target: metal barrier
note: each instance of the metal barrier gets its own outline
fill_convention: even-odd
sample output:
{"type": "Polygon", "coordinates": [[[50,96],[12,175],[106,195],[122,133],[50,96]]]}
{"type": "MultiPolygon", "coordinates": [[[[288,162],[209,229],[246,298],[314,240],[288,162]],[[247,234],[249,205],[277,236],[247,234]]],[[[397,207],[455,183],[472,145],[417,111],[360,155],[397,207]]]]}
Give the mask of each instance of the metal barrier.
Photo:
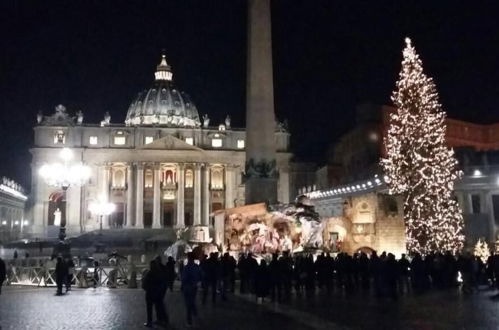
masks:
{"type": "MultiPolygon", "coordinates": [[[[94,272],[94,268],[80,267],[75,267],[71,279],[72,285],[83,288],[91,286],[104,286],[115,287],[127,285],[131,277],[130,271],[135,272],[137,281],[142,280],[142,275],[147,267],[144,265],[133,265],[129,267],[117,267],[101,266],[97,268],[98,281],[95,281],[94,272]]],[[[50,265],[46,266],[19,266],[11,264],[7,266],[7,285],[34,286],[56,286],[55,267],[50,265]]]]}

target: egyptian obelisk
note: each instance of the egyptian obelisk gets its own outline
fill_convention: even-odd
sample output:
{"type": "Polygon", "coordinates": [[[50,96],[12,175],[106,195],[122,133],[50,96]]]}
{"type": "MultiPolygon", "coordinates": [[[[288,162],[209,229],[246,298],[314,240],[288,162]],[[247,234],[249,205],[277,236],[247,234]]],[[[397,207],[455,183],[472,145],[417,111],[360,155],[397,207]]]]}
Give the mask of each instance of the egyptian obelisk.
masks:
{"type": "Polygon", "coordinates": [[[262,202],[277,203],[277,178],[275,136],[275,126],[273,76],[271,28],[271,17],[270,0],[248,0],[248,28],[247,51],[247,80],[246,103],[246,169],[245,200],[246,204],[250,204],[262,202]]]}

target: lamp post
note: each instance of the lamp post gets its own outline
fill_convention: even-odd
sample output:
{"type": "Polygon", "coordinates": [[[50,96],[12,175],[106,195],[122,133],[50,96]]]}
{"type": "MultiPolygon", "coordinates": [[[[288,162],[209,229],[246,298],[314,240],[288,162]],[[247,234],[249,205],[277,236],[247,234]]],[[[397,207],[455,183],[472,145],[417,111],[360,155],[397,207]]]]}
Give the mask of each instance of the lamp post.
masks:
{"type": "MultiPolygon", "coordinates": [[[[66,203],[66,198],[67,190],[72,186],[82,186],[87,182],[91,175],[91,171],[90,167],[81,163],[71,163],[73,156],[73,152],[68,148],[64,148],[60,151],[59,156],[62,161],[43,165],[39,170],[39,174],[48,185],[61,188],[63,191],[63,199],[66,203]]],[[[66,235],[66,216],[61,219],[60,224],[59,235],[60,243],[64,244],[64,242],[66,235]]]]}
{"type": "Polygon", "coordinates": [[[112,203],[108,202],[101,196],[97,202],[92,202],[89,206],[89,210],[91,213],[99,216],[100,224],[100,229],[99,234],[102,235],[103,223],[103,218],[104,216],[108,216],[112,213],[114,212],[116,206],[112,203]]]}

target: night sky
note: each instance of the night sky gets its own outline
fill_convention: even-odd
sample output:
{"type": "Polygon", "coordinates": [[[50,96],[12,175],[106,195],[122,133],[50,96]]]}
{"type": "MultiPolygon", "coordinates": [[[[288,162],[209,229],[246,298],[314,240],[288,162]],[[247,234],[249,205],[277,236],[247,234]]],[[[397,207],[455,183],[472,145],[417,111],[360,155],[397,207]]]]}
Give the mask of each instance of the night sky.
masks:
{"type": "MultiPolygon", "coordinates": [[[[243,126],[245,116],[246,2],[241,0],[115,1],[39,1],[1,0],[0,6],[0,173],[27,186],[30,182],[30,153],[36,114],[40,109],[48,116],[57,104],[63,103],[71,113],[81,109],[87,122],[99,122],[105,111],[110,111],[114,123],[123,123],[130,102],[137,93],[152,84],[154,71],[163,48],[172,67],[176,85],[191,95],[201,115],[207,112],[215,125],[228,114],[233,118],[233,126],[243,126]]],[[[410,36],[423,61],[427,73],[435,79],[444,109],[450,117],[484,123],[499,121],[499,29],[498,8],[474,1],[312,1],[273,0],[272,4],[274,76],[276,114],[279,119],[288,119],[292,136],[292,149],[300,160],[322,161],[327,146],[354,126],[354,109],[357,104],[366,102],[388,104],[399,71],[404,37],[410,36]]]]}

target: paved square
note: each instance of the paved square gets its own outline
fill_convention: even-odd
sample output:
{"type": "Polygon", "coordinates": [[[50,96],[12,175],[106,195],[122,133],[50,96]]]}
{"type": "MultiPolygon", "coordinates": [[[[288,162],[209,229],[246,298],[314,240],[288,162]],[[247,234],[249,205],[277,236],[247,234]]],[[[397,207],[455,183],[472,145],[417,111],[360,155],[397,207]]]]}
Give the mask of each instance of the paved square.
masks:
{"type": "MultiPolygon", "coordinates": [[[[396,301],[388,299],[379,299],[360,292],[347,296],[341,293],[336,293],[330,296],[320,292],[312,297],[293,298],[289,303],[283,304],[265,303],[261,305],[255,303],[253,296],[235,296],[227,302],[219,302],[213,307],[209,301],[205,307],[199,304],[200,318],[199,329],[216,330],[247,330],[251,329],[266,330],[294,329],[299,330],[328,329],[499,329],[498,302],[490,297],[496,292],[484,290],[470,295],[463,295],[457,290],[435,291],[419,296],[412,295],[401,297],[396,301]]],[[[59,297],[54,295],[55,288],[13,287],[4,287],[0,300],[0,329],[54,329],[144,329],[145,313],[144,292],[140,289],[75,289],[65,296],[59,297]]],[[[184,329],[185,312],[179,289],[167,294],[166,300],[171,322],[171,329],[184,329]]]]}

